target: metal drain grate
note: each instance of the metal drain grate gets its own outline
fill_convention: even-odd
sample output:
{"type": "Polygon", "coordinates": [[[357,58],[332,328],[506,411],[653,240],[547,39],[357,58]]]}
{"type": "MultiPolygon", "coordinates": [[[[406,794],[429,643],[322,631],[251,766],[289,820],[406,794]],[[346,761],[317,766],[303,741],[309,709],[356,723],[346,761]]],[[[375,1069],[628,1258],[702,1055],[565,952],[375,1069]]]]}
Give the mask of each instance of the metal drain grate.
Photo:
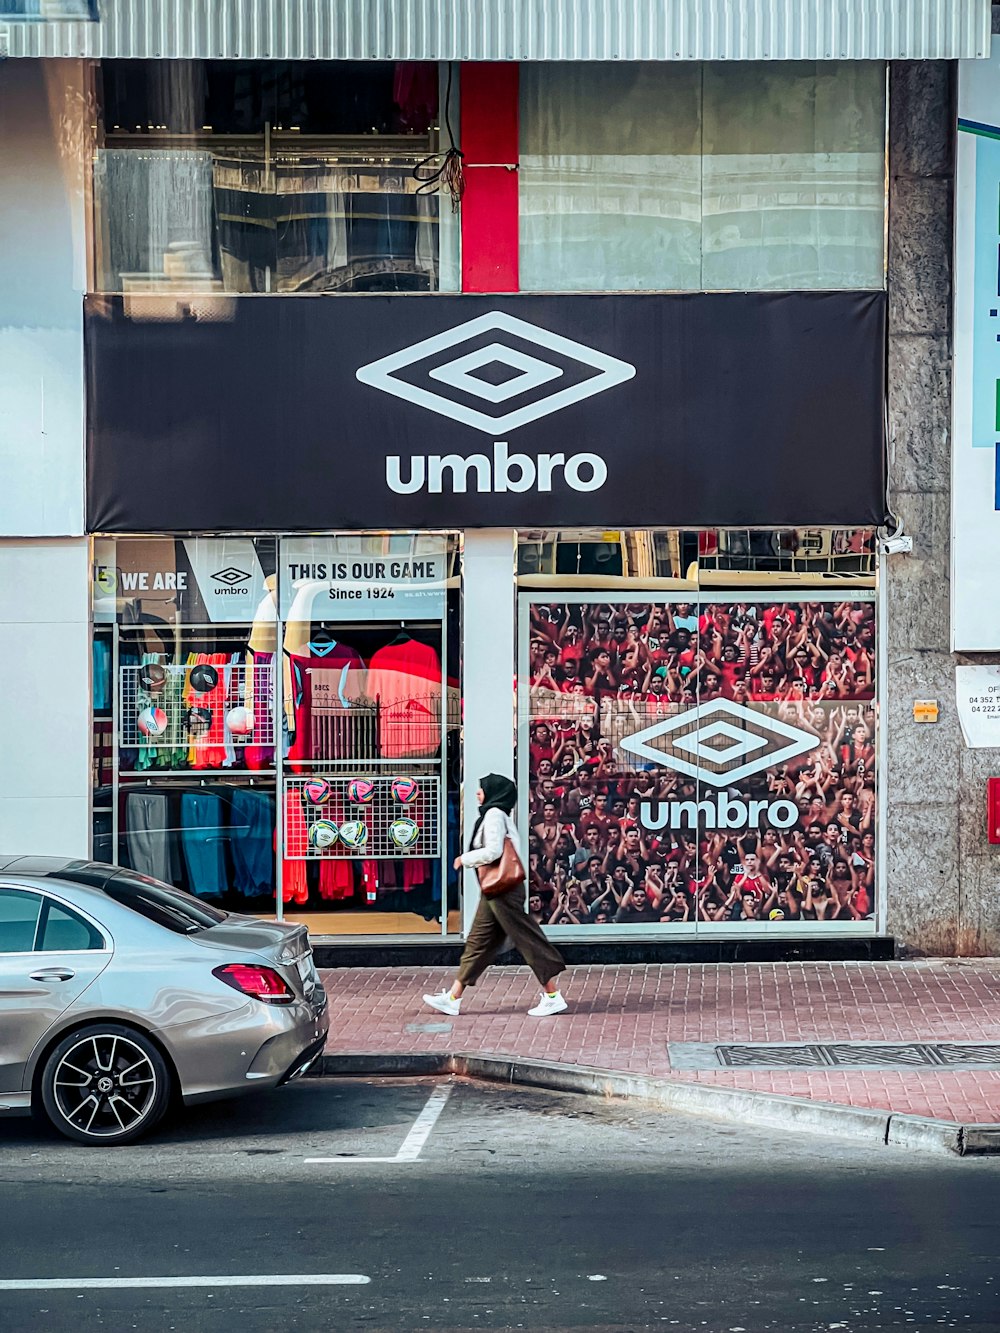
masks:
{"type": "Polygon", "coordinates": [[[725,1044],[693,1043],[668,1043],[671,1067],[675,1069],[848,1069],[1000,1069],[1000,1043],[901,1043],[849,1042],[796,1044],[788,1043],[759,1043],[725,1044]]]}

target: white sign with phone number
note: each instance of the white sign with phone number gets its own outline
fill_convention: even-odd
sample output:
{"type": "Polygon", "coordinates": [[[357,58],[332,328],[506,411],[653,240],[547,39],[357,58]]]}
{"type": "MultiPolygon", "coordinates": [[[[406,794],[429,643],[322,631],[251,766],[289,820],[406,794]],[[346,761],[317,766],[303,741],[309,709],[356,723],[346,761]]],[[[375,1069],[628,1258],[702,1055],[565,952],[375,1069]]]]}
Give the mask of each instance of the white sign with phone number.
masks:
{"type": "Polygon", "coordinates": [[[956,667],[957,706],[964,739],[970,748],[1000,748],[1000,667],[974,665],[956,667]]]}

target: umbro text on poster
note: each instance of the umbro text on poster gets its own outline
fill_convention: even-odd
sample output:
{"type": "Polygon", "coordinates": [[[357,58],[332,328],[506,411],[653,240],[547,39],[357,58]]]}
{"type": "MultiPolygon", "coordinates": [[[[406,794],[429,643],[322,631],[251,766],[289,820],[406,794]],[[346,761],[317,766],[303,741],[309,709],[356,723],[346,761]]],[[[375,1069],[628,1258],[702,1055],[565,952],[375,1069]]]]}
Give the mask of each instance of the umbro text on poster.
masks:
{"type": "Polygon", "coordinates": [[[699,800],[674,800],[643,803],[640,807],[640,821],[645,829],[652,831],[663,829],[729,829],[758,828],[763,824],[779,829],[791,828],[799,817],[799,811],[794,801],[787,799],[774,800],[733,798],[724,790],[699,800]]]}

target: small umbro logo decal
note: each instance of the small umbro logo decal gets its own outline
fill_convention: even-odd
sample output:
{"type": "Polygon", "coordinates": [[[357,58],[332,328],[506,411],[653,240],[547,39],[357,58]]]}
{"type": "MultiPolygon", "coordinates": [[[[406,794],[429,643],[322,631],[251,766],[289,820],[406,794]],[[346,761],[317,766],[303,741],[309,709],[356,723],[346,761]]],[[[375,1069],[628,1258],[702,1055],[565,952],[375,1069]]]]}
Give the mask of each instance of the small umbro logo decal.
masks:
{"type": "Polygon", "coordinates": [[[248,581],[252,578],[252,574],[234,566],[229,566],[211,575],[213,580],[231,587],[248,581]]]}

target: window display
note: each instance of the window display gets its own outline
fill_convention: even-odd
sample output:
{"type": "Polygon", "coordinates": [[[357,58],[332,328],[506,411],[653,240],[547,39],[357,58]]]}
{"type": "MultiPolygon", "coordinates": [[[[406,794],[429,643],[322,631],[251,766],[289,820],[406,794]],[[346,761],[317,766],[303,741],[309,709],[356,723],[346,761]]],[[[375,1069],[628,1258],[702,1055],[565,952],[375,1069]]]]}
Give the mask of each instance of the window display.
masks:
{"type": "Polygon", "coordinates": [[[292,906],[409,915],[427,922],[440,921],[447,888],[444,871],[449,723],[446,682],[448,542],[444,537],[340,537],[290,538],[282,544],[281,577],[287,690],[285,720],[290,739],[284,783],[283,900],[292,906]]]}
{"type": "Polygon", "coordinates": [[[536,917],[554,926],[657,924],[705,929],[725,924],[856,923],[875,919],[876,788],[875,619],[873,594],[854,592],[850,600],[795,600],[742,592],[705,603],[636,600],[617,605],[586,597],[563,603],[529,601],[522,617],[528,661],[522,663],[520,763],[527,772],[525,821],[530,830],[530,906],[536,917]]]}
{"type": "Polygon", "coordinates": [[[233,537],[221,539],[138,539],[95,543],[94,614],[95,779],[94,855],[132,868],[239,911],[273,912],[276,891],[275,840],[276,711],[274,582],[276,541],[233,537]]]}
{"type": "Polygon", "coordinates": [[[185,538],[98,540],[95,544],[94,618],[95,777],[94,853],[234,909],[304,918],[317,933],[457,930],[458,879],[451,867],[458,839],[459,712],[457,552],[447,537],[402,535],[393,537],[185,538]]]}

